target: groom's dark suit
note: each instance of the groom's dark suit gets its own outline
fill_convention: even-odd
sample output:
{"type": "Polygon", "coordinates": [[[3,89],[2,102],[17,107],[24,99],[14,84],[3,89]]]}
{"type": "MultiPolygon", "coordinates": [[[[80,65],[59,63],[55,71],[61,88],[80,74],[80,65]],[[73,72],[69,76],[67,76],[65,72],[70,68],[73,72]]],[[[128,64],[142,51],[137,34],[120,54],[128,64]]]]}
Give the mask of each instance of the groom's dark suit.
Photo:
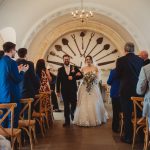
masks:
{"type": "Polygon", "coordinates": [[[64,102],[64,109],[65,123],[70,124],[70,113],[71,115],[72,121],[74,117],[74,112],[76,107],[77,97],[77,85],[76,80],[78,80],[82,78],[83,78],[83,76],[81,72],[80,72],[78,68],[71,65],[70,66],[70,71],[69,75],[67,74],[64,66],[58,69],[57,82],[57,93],[60,93],[61,90],[62,97],[64,102]],[[72,76],[73,78],[71,81],[70,79],[69,81],[68,76],[72,76]],[[76,75],[79,71],[81,74],[81,76],[76,76],[76,75]],[[70,103],[71,105],[71,111],[70,108],[70,103]]]}

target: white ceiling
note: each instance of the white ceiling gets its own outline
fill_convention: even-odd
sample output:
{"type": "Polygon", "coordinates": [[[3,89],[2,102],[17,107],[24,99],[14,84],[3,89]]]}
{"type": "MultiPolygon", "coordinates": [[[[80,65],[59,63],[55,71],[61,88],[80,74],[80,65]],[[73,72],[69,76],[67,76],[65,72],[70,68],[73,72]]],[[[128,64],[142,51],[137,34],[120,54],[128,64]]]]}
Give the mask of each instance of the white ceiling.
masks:
{"type": "MultiPolygon", "coordinates": [[[[40,23],[44,23],[45,19],[50,18],[50,23],[52,23],[51,19],[55,18],[62,15],[67,10],[74,8],[79,6],[81,0],[53,0],[55,1],[49,0],[0,0],[0,30],[6,27],[13,27],[16,32],[17,36],[17,44],[22,45],[30,35],[32,35],[32,31],[36,31],[38,25],[43,25],[40,23]]],[[[139,48],[150,49],[150,22],[149,18],[150,10],[150,0],[128,0],[124,1],[116,0],[84,0],[84,6],[94,9],[98,13],[108,17],[109,21],[112,27],[113,21],[111,20],[117,21],[120,25],[126,29],[126,31],[133,35],[133,37],[140,46],[139,48]]],[[[115,26],[116,32],[120,29],[115,26]]],[[[99,21],[102,22],[102,18],[100,18],[99,21]]],[[[60,17],[62,21],[64,17],[60,17]]],[[[103,22],[106,24],[108,22],[103,22]]]]}
{"type": "Polygon", "coordinates": [[[6,0],[0,0],[0,6],[4,1],[6,0]]]}

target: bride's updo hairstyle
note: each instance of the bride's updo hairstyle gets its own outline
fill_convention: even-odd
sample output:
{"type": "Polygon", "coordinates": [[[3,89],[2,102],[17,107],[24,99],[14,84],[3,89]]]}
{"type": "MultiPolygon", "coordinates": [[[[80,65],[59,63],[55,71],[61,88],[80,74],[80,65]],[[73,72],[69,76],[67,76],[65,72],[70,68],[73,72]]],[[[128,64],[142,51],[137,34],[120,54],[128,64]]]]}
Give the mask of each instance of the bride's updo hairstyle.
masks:
{"type": "Polygon", "coordinates": [[[90,59],[93,64],[93,60],[92,56],[88,55],[85,57],[85,62],[86,64],[86,59],[89,58],[90,58],[90,59]]]}

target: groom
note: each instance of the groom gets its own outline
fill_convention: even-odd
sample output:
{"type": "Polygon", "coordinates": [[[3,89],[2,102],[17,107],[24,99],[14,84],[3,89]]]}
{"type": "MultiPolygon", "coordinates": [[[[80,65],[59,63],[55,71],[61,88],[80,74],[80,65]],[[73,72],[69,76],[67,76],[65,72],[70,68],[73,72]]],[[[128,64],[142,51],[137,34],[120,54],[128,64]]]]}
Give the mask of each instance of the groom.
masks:
{"type": "Polygon", "coordinates": [[[70,56],[66,55],[64,55],[63,58],[64,66],[58,69],[57,82],[57,96],[60,97],[60,90],[61,92],[64,104],[64,108],[65,124],[64,122],[63,126],[66,127],[70,126],[70,114],[73,121],[74,117],[74,112],[76,107],[77,99],[77,86],[76,81],[84,77],[77,67],[70,65],[70,56]],[[71,104],[71,109],[70,107],[71,104]]]}

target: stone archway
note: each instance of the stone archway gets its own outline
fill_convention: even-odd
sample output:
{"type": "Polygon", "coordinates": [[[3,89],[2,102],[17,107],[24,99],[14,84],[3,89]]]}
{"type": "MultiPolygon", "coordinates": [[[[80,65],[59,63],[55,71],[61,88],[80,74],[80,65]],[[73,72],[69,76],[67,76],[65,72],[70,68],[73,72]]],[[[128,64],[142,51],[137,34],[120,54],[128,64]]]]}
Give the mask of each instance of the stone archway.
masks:
{"type": "Polygon", "coordinates": [[[44,17],[34,26],[32,28],[27,35],[24,40],[22,44],[22,46],[24,46],[30,49],[29,54],[30,57],[34,56],[33,61],[35,61],[39,58],[45,58],[48,49],[52,44],[54,42],[60,37],[65,34],[70,32],[82,29],[86,29],[95,31],[103,34],[107,37],[114,43],[122,55],[123,53],[122,51],[124,43],[128,41],[133,41],[136,45],[137,49],[141,48],[142,47],[146,47],[146,45],[144,41],[137,30],[131,23],[132,22],[127,21],[124,16],[121,16],[120,14],[113,10],[109,8],[95,6],[95,7],[92,8],[95,13],[95,17],[87,22],[88,23],[82,24],[80,21],[72,19],[70,14],[71,8],[64,8],[50,14],[44,17]]]}

